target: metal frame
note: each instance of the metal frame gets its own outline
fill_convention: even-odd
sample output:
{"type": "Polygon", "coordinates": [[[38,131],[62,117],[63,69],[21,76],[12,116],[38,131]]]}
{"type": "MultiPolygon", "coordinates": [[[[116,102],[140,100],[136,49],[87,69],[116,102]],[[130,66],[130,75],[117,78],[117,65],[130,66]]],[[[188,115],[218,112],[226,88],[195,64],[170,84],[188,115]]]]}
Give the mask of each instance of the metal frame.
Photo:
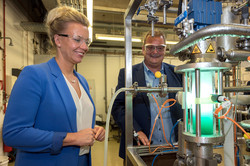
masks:
{"type": "MultiPolygon", "coordinates": [[[[131,87],[132,85],[132,18],[134,14],[139,6],[142,0],[131,0],[127,9],[124,16],[124,20],[125,40],[125,76],[126,84],[125,82],[126,87],[131,87]]],[[[132,97],[132,93],[126,91],[125,96],[125,126],[126,130],[125,137],[125,148],[133,147],[133,108],[132,97]]],[[[128,160],[128,156],[127,154],[132,155],[131,151],[126,149],[126,156],[125,165],[129,165],[128,160]]],[[[137,155],[136,158],[138,157],[137,155]]]]}

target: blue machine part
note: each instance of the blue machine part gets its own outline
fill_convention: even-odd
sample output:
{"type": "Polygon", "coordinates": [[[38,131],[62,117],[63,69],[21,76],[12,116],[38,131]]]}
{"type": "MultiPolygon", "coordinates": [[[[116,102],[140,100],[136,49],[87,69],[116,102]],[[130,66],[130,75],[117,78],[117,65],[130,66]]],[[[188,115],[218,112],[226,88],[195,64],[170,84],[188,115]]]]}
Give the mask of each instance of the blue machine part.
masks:
{"type": "Polygon", "coordinates": [[[184,11],[183,13],[178,16],[175,20],[174,25],[176,26],[187,17],[187,11],[184,11]]]}
{"type": "Polygon", "coordinates": [[[215,24],[219,24],[221,23],[222,7],[222,3],[220,2],[216,2],[212,0],[190,0],[188,3],[189,8],[188,11],[188,19],[194,18],[194,30],[196,31],[200,29],[209,25],[215,24]]]}

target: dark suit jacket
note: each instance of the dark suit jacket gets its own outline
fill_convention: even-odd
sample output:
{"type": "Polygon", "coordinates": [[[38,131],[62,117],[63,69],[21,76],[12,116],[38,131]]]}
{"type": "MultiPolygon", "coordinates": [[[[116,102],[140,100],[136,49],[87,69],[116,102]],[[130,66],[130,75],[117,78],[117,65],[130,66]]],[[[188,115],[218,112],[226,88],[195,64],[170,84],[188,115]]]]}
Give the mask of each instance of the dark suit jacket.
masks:
{"type": "MultiPolygon", "coordinates": [[[[148,98],[147,93],[138,93],[133,99],[133,126],[135,131],[143,131],[149,138],[151,123],[151,119],[149,102],[148,98]]],[[[114,103],[112,110],[112,115],[115,121],[121,129],[122,131],[119,156],[122,158],[125,158],[125,93],[120,93],[117,97],[114,103]]],[[[174,72],[174,66],[164,63],[163,64],[164,72],[167,76],[167,83],[169,87],[182,87],[182,76],[174,72]]],[[[133,83],[138,82],[138,87],[146,87],[146,85],[143,62],[139,64],[134,65],[132,69],[132,79],[133,83]]],[[[178,119],[182,118],[183,115],[182,110],[180,105],[176,103],[175,105],[170,108],[172,121],[174,125],[178,119]]],[[[125,87],[125,70],[124,68],[120,70],[118,80],[118,84],[115,90],[125,87]]],[[[175,93],[170,93],[168,98],[175,98],[175,93]]],[[[177,139],[177,127],[175,133],[177,139]]]]}

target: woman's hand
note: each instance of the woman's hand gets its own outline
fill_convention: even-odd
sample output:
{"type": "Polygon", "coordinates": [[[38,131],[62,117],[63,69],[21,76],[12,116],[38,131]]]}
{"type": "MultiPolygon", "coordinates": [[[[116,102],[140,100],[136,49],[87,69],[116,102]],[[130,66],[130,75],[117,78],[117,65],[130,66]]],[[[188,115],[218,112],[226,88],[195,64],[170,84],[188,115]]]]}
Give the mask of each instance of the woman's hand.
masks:
{"type": "Polygon", "coordinates": [[[68,133],[65,138],[63,142],[63,146],[68,146],[72,145],[81,146],[92,146],[94,144],[96,132],[95,131],[97,130],[90,128],[86,128],[88,129],[84,129],[79,131],[75,133],[68,133]]]}
{"type": "Polygon", "coordinates": [[[98,141],[103,141],[105,137],[105,129],[103,127],[99,126],[96,125],[94,129],[94,130],[96,134],[95,135],[95,139],[98,141]]]}

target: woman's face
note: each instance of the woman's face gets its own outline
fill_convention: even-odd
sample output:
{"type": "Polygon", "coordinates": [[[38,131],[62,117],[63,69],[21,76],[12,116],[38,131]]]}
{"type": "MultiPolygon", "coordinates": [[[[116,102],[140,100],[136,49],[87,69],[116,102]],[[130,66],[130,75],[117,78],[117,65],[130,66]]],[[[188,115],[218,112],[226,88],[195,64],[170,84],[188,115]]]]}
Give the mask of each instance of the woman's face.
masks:
{"type": "Polygon", "coordinates": [[[63,59],[70,62],[74,64],[80,63],[87,52],[88,50],[89,39],[89,35],[88,28],[85,26],[79,23],[74,22],[70,22],[68,23],[67,24],[65,30],[59,34],[56,34],[55,37],[55,42],[57,46],[59,55],[57,56],[62,56],[63,59]]]}

